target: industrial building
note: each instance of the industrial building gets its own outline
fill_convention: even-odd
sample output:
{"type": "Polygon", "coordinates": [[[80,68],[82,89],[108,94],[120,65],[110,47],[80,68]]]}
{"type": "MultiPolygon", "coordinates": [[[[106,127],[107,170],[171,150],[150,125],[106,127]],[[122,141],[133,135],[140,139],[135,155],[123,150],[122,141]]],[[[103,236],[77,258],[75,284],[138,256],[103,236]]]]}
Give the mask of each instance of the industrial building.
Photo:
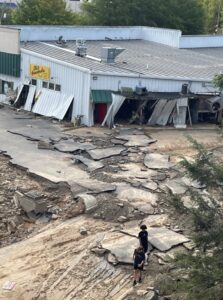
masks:
{"type": "Polygon", "coordinates": [[[13,26],[9,27],[1,26],[0,31],[0,39],[5,42],[0,44],[0,101],[7,102],[14,97],[13,101],[15,106],[37,114],[55,118],[72,120],[80,116],[84,125],[91,126],[97,123],[106,123],[110,126],[117,121],[155,125],[164,125],[172,123],[181,128],[185,127],[187,123],[195,123],[200,120],[220,120],[223,104],[218,89],[214,87],[212,81],[214,76],[222,72],[223,68],[223,36],[182,36],[182,31],[147,27],[120,27],[36,26],[13,26]]]}

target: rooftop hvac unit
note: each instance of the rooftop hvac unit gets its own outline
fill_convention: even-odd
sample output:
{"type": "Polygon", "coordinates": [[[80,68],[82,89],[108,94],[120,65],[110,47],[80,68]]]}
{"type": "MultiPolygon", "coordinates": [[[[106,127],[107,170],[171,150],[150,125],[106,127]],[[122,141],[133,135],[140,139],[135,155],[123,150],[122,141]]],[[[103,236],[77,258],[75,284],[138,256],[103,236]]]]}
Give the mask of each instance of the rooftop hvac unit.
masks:
{"type": "Polygon", "coordinates": [[[126,49],[120,48],[104,47],[103,47],[101,51],[101,58],[103,62],[109,63],[113,63],[115,62],[115,58],[125,50],[126,49]]]}
{"type": "Polygon", "coordinates": [[[85,57],[87,54],[87,52],[86,41],[81,39],[77,39],[79,40],[76,40],[76,55],[81,57],[85,57]]]}

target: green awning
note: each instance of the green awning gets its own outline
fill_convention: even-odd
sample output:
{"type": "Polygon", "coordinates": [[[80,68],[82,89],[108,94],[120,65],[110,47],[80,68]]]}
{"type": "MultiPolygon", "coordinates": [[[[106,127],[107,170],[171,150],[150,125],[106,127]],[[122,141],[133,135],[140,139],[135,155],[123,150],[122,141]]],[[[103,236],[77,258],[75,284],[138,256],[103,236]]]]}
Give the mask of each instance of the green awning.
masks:
{"type": "Polygon", "coordinates": [[[94,103],[112,103],[112,92],[109,90],[91,90],[91,101],[94,103]]]}

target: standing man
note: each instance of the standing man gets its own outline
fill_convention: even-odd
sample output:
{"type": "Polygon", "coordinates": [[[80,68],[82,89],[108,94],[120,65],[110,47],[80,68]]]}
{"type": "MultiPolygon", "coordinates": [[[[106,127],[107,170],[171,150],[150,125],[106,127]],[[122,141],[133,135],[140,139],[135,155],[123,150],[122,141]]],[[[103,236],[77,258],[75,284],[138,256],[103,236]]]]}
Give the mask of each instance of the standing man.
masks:
{"type": "Polygon", "coordinates": [[[145,225],[141,225],[140,228],[141,230],[138,235],[139,240],[140,244],[140,245],[143,249],[145,254],[147,253],[148,249],[148,235],[147,226],[145,225]]]}
{"type": "Polygon", "coordinates": [[[134,287],[137,283],[138,280],[138,283],[141,283],[142,279],[142,272],[145,261],[145,254],[143,248],[141,246],[136,249],[135,249],[133,257],[134,263],[133,262],[134,268],[134,280],[133,285],[134,287]]]}

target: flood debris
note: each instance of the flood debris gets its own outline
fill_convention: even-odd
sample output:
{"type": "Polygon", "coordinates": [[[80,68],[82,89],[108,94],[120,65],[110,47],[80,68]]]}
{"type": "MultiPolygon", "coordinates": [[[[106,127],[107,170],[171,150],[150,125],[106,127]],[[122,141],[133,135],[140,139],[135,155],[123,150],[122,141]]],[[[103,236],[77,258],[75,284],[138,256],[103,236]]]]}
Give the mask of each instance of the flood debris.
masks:
{"type": "Polygon", "coordinates": [[[116,135],[116,139],[121,139],[127,141],[124,144],[125,146],[130,147],[143,147],[148,146],[148,145],[156,142],[157,141],[151,138],[150,138],[143,134],[138,134],[121,134],[117,136],[116,135]]]}
{"type": "Polygon", "coordinates": [[[98,204],[96,197],[92,196],[94,195],[84,194],[79,194],[78,196],[78,200],[83,202],[85,209],[85,213],[90,213],[95,209],[97,208],[98,204]]]}
{"type": "Polygon", "coordinates": [[[146,154],[146,155],[144,159],[144,165],[150,169],[170,169],[174,164],[170,162],[170,158],[169,155],[162,154],[156,153],[155,153],[146,154]]]}
{"type": "Polygon", "coordinates": [[[32,197],[31,195],[27,194],[26,195],[18,191],[16,191],[14,196],[14,200],[16,204],[17,207],[21,207],[26,213],[34,212],[35,214],[47,212],[47,205],[45,200],[40,197],[36,198],[32,197]]]}
{"type": "Polygon", "coordinates": [[[61,152],[70,153],[78,151],[78,150],[87,151],[91,149],[95,149],[97,147],[90,143],[82,143],[76,142],[72,139],[67,139],[69,140],[61,140],[57,143],[54,144],[55,149],[56,149],[61,152]]]}
{"type": "Polygon", "coordinates": [[[91,150],[88,151],[89,155],[95,160],[99,160],[107,158],[113,156],[117,156],[121,154],[125,149],[124,147],[112,147],[110,148],[99,148],[91,150]]]}
{"type": "Polygon", "coordinates": [[[154,208],[157,206],[157,202],[158,198],[156,194],[140,189],[129,186],[131,185],[125,184],[118,184],[116,190],[117,198],[120,200],[129,202],[133,207],[142,212],[146,214],[154,214],[154,208]]]}

